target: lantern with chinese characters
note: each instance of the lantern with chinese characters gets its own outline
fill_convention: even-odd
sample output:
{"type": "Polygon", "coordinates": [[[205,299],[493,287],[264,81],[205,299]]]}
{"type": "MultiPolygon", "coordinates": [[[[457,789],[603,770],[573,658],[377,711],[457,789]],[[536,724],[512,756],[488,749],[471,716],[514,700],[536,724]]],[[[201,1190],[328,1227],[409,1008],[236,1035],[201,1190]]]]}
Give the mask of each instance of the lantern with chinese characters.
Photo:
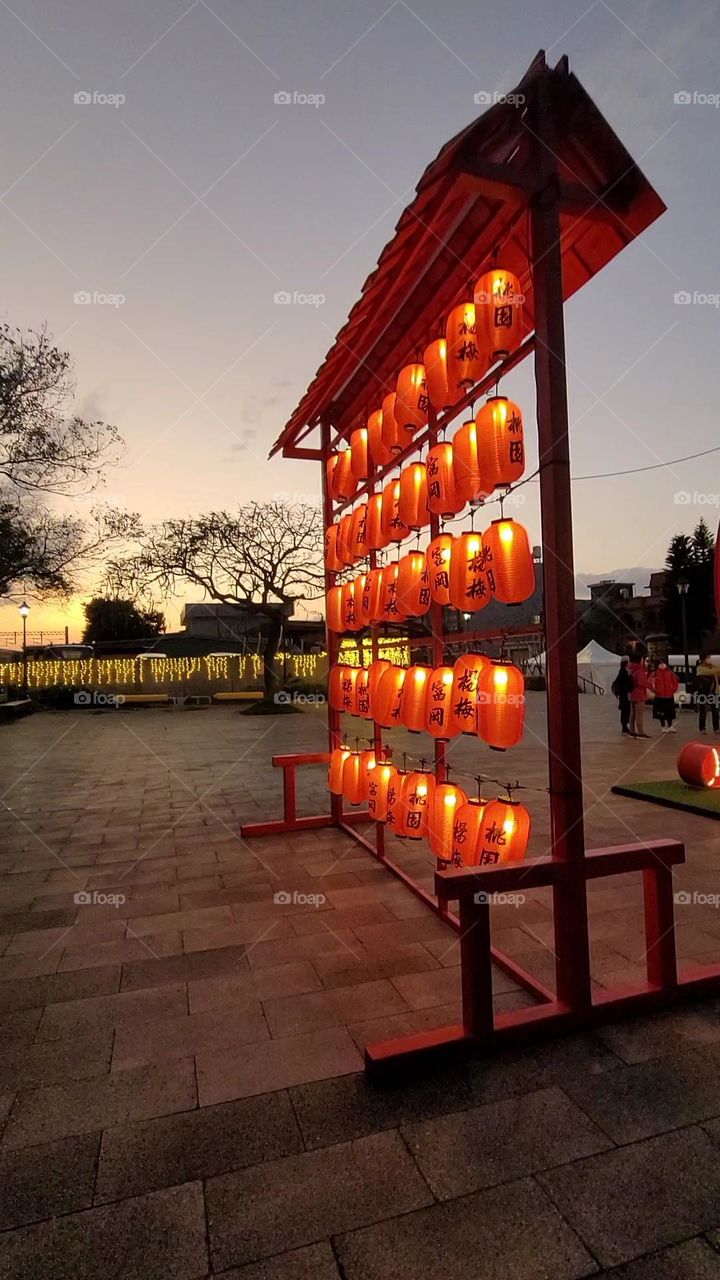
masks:
{"type": "Polygon", "coordinates": [[[360,625],[358,618],[358,613],[356,597],[356,584],[357,580],[353,579],[343,584],[342,591],[342,610],[343,630],[352,631],[358,630],[360,625]]]}
{"type": "Polygon", "coordinates": [[[348,548],[353,557],[353,561],[367,557],[369,549],[366,540],[367,518],[367,503],[362,503],[352,512],[351,520],[349,544],[348,548]]]}
{"type": "Polygon", "coordinates": [[[453,446],[451,442],[443,441],[432,446],[428,452],[426,461],[427,505],[430,512],[446,518],[455,514],[460,510],[463,504],[457,492],[453,459],[453,446]]]}
{"type": "Polygon", "coordinates": [[[525,687],[523,673],[510,662],[494,661],[480,672],[478,682],[477,705],[477,723],[479,736],[496,750],[505,750],[514,746],[520,741],[523,733],[525,709],[525,687]]]}
{"type": "Polygon", "coordinates": [[[407,437],[400,427],[395,416],[396,395],[394,392],[385,396],[382,402],[382,420],[381,437],[383,443],[392,455],[401,451],[407,442],[407,437]]]}
{"type": "Polygon", "coordinates": [[[359,804],[364,797],[363,793],[365,783],[363,754],[358,750],[353,750],[346,758],[343,765],[342,782],[342,794],[349,804],[359,804]]]}
{"type": "Polygon", "coordinates": [[[681,780],[690,786],[701,788],[720,787],[720,754],[716,747],[711,747],[704,743],[690,742],[683,747],[677,759],[677,769],[681,780]]]}
{"type": "Polygon", "coordinates": [[[483,609],[489,602],[492,597],[494,588],[491,566],[490,554],[480,533],[470,532],[461,535],[453,540],[450,569],[450,601],[455,608],[468,613],[483,609]]]}
{"type": "Polygon", "coordinates": [[[429,520],[426,466],[421,462],[414,462],[403,468],[400,477],[400,486],[398,504],[398,517],[410,530],[417,530],[427,524],[429,520]]]}
{"type": "Polygon", "coordinates": [[[494,580],[494,592],[497,599],[506,604],[518,604],[528,599],[535,591],[535,570],[529,538],[524,526],[510,519],[504,518],[493,522],[483,535],[483,541],[491,557],[490,566],[494,580]]]}
{"type": "Polygon", "coordinates": [[[371,459],[376,467],[382,467],[388,464],[392,458],[392,454],[389,448],[384,443],[382,434],[383,412],[381,407],[370,414],[367,425],[368,435],[368,447],[371,459]]]}
{"type": "Polygon", "coordinates": [[[400,818],[400,806],[403,786],[407,775],[404,770],[396,770],[395,776],[390,780],[387,791],[386,808],[384,821],[389,830],[395,832],[400,818]]]}
{"type": "Polygon", "coordinates": [[[352,498],[357,487],[357,480],[353,474],[351,467],[351,453],[347,449],[330,455],[327,465],[328,482],[331,495],[337,501],[345,501],[352,498]]]}
{"type": "Polygon", "coordinates": [[[406,672],[405,668],[398,667],[393,665],[383,672],[372,700],[373,712],[373,717],[376,723],[385,728],[390,728],[400,723],[400,704],[406,672]]]}
{"type": "Polygon", "coordinates": [[[398,769],[388,762],[378,763],[367,774],[367,791],[368,809],[373,819],[377,821],[384,821],[386,816],[388,790],[398,776],[398,769]]]}
{"type": "Polygon", "coordinates": [[[506,358],[520,345],[522,326],[522,295],[518,278],[512,272],[496,267],[482,274],[477,282],[474,293],[478,334],[488,355],[489,363],[506,358]]]}
{"type": "Polygon", "coordinates": [[[361,481],[368,479],[368,432],[367,427],[363,426],[353,430],[350,436],[351,468],[352,473],[356,480],[361,481]]]}
{"type": "Polygon", "coordinates": [[[330,707],[335,710],[355,715],[356,707],[356,692],[358,679],[361,669],[346,664],[338,663],[333,666],[330,673],[328,683],[328,699],[330,707]]]}
{"type": "Polygon", "coordinates": [[[381,529],[384,536],[390,541],[398,542],[403,540],[410,532],[409,528],[400,517],[399,512],[400,481],[390,481],[383,490],[382,499],[381,529]]]}
{"type": "Polygon", "coordinates": [[[386,622],[401,622],[405,616],[399,606],[397,588],[399,569],[398,561],[388,565],[383,569],[381,607],[379,621],[386,622]]]}
{"type": "Polygon", "coordinates": [[[419,839],[425,834],[427,826],[427,808],[432,796],[435,783],[433,775],[422,770],[408,772],[402,780],[402,784],[395,832],[398,836],[419,839]]]}
{"type": "Polygon", "coordinates": [[[459,390],[468,388],[481,379],[487,367],[486,351],[480,347],[477,331],[475,305],[471,302],[464,302],[453,308],[447,319],[446,329],[448,382],[451,394],[458,398],[459,390]]]}
{"type": "Polygon", "coordinates": [[[368,792],[368,783],[370,774],[375,767],[376,763],[376,757],[374,749],[365,749],[360,752],[361,760],[360,766],[361,786],[361,799],[367,800],[368,792]]]}
{"type": "Polygon", "coordinates": [[[342,586],[338,585],[330,588],[327,593],[327,625],[329,629],[334,632],[342,632],[344,629],[342,605],[342,586]]]}
{"type": "Polygon", "coordinates": [[[365,542],[369,550],[380,550],[387,546],[389,541],[389,536],[385,534],[382,524],[383,494],[377,493],[368,498],[365,534],[365,542]]]}
{"type": "Polygon", "coordinates": [[[421,363],[412,363],[405,366],[399,374],[396,387],[395,417],[401,431],[405,436],[405,442],[409,441],[413,434],[428,422],[428,401],[425,366],[421,363]]]}
{"type": "Polygon", "coordinates": [[[402,725],[412,732],[420,732],[425,730],[425,713],[426,697],[428,682],[432,673],[432,667],[420,664],[415,664],[407,669],[401,698],[400,711],[400,718],[402,725]]]}
{"type": "Polygon", "coordinates": [[[492,492],[492,483],[487,482],[479,464],[478,431],[476,423],[472,418],[462,423],[453,440],[453,465],[456,495],[459,502],[458,510],[466,503],[477,504],[492,492]]]}
{"type": "Polygon", "coordinates": [[[337,554],[337,542],[338,526],[332,523],[325,531],[325,547],[324,562],[327,569],[332,572],[336,572],[343,568],[343,564],[337,554]]]}
{"type": "Polygon", "coordinates": [[[442,605],[450,605],[450,571],[453,537],[449,534],[443,533],[434,538],[427,548],[426,557],[429,579],[430,594],[433,601],[442,605]]]}
{"type": "Polygon", "coordinates": [[[331,792],[336,795],[341,795],[343,788],[343,773],[345,761],[350,755],[350,749],[346,746],[337,747],[331,752],[328,776],[328,785],[331,792]]]}
{"type": "Polygon", "coordinates": [[[478,851],[486,801],[480,798],[476,799],[470,798],[457,809],[453,830],[451,860],[453,865],[457,867],[478,865],[478,851]]]}
{"type": "Polygon", "coordinates": [[[455,390],[451,391],[448,380],[447,357],[447,340],[443,337],[435,340],[426,347],[424,355],[427,389],[431,404],[436,411],[441,411],[452,406],[459,396],[459,391],[455,390]]]}
{"type": "Polygon", "coordinates": [[[362,667],[357,669],[358,673],[355,684],[355,714],[366,719],[371,719],[371,709],[370,702],[369,681],[370,671],[369,667],[362,667]]]}
{"type": "Polygon", "coordinates": [[[347,513],[340,518],[338,525],[338,530],[336,542],[336,553],[343,566],[350,566],[354,561],[353,552],[351,546],[353,517],[352,513],[347,513]]]}
{"type": "Polygon", "coordinates": [[[396,602],[401,615],[405,617],[418,617],[426,614],[430,606],[429,578],[427,573],[426,558],[424,552],[412,551],[399,561],[398,569],[396,602]]]}
{"type": "Polygon", "coordinates": [[[486,804],[484,811],[479,840],[477,845],[475,865],[480,866],[519,861],[524,858],[527,848],[531,825],[530,816],[526,808],[518,802],[510,799],[504,800],[498,798],[486,804]]]}
{"type": "Polygon", "coordinates": [[[453,668],[448,666],[439,666],[432,671],[426,686],[425,717],[425,730],[434,737],[448,739],[451,735],[451,714],[453,675],[453,668]]]}
{"type": "Polygon", "coordinates": [[[454,666],[451,708],[451,728],[454,733],[477,734],[477,725],[476,708],[480,673],[490,664],[490,659],[484,655],[469,653],[458,658],[454,666]]]}
{"type": "Polygon", "coordinates": [[[476,416],[477,438],[477,458],[479,473],[487,490],[509,486],[521,478],[525,469],[524,436],[522,414],[517,404],[502,396],[495,396],[488,399],[476,416]]]}
{"type": "Polygon", "coordinates": [[[383,571],[380,567],[369,571],[365,576],[363,587],[358,603],[358,617],[361,627],[367,627],[380,621],[382,609],[383,571]]]}
{"type": "MultiPolygon", "coordinates": [[[[377,659],[371,663],[370,670],[369,683],[370,703],[374,719],[375,717],[377,692],[382,676],[391,668],[392,664],[387,659],[377,659]]],[[[377,571],[382,574],[382,570],[377,571]]]]}
{"type": "Polygon", "coordinates": [[[430,847],[438,859],[448,863],[452,858],[454,824],[457,812],[467,801],[467,796],[463,789],[447,781],[436,783],[427,810],[427,834],[430,847]]]}

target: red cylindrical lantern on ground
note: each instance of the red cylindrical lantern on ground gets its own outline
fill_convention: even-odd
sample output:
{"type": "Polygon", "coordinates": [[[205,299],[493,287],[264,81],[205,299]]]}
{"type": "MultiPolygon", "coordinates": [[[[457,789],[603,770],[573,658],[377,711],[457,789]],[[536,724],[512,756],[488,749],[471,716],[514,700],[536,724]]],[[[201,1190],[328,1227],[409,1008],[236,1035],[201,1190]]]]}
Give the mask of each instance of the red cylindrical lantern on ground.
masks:
{"type": "Polygon", "coordinates": [[[405,668],[390,666],[380,677],[376,692],[372,698],[373,716],[376,723],[386,728],[391,728],[400,723],[400,703],[406,672],[405,668]]]}
{"type": "Polygon", "coordinates": [[[456,494],[460,504],[458,510],[466,503],[476,504],[489,495],[492,491],[492,483],[488,483],[480,468],[478,445],[478,431],[476,423],[473,419],[466,420],[456,433],[453,442],[453,464],[456,494]]]}
{"type": "Polygon", "coordinates": [[[349,804],[359,804],[363,798],[364,782],[362,754],[358,749],[350,752],[343,764],[342,783],[342,793],[349,804]]]}
{"type": "Polygon", "coordinates": [[[437,603],[444,605],[450,605],[450,571],[453,537],[449,534],[442,533],[432,540],[427,548],[426,557],[431,598],[437,603]]]}
{"type": "Polygon", "coordinates": [[[360,625],[358,617],[358,611],[356,599],[356,580],[354,579],[343,584],[342,591],[342,610],[343,630],[350,631],[354,631],[358,630],[360,625]]]}
{"type": "Polygon", "coordinates": [[[449,782],[440,782],[435,785],[427,811],[427,834],[430,847],[437,857],[443,861],[450,862],[452,858],[454,824],[457,812],[467,801],[467,796],[463,789],[449,782]]]}
{"type": "Polygon", "coordinates": [[[469,653],[458,658],[454,665],[454,671],[451,707],[451,725],[453,733],[477,734],[477,701],[479,678],[482,671],[490,665],[490,659],[484,655],[469,653]]]}
{"type": "Polygon", "coordinates": [[[504,604],[518,604],[529,598],[535,590],[535,571],[532,552],[527,532],[523,526],[512,520],[504,518],[493,522],[483,535],[483,542],[490,555],[489,567],[495,597],[504,604]]]}
{"type": "Polygon", "coordinates": [[[331,753],[328,777],[328,786],[330,791],[336,795],[341,795],[343,787],[343,771],[345,761],[350,754],[350,749],[345,746],[334,749],[331,753]]]}
{"type": "Polygon", "coordinates": [[[363,426],[353,430],[350,436],[351,468],[352,473],[356,480],[361,481],[366,480],[368,476],[368,432],[367,427],[363,426]]]}
{"type": "Polygon", "coordinates": [[[399,612],[405,617],[421,617],[429,610],[430,602],[429,577],[427,571],[426,558],[423,552],[415,551],[409,553],[400,560],[398,568],[396,601],[399,612]]]}
{"type": "Polygon", "coordinates": [[[380,550],[388,545],[389,537],[385,533],[382,526],[383,494],[377,493],[368,498],[365,534],[365,542],[369,550],[380,550]]]}
{"type": "Polygon", "coordinates": [[[383,490],[382,501],[381,527],[383,534],[389,541],[396,542],[401,541],[411,533],[409,528],[400,517],[399,512],[400,482],[396,480],[388,483],[383,490]]]}
{"type": "Polygon", "coordinates": [[[487,400],[476,416],[477,440],[477,460],[480,475],[487,490],[506,487],[517,482],[523,475],[525,467],[524,438],[522,414],[518,405],[503,396],[494,396],[487,400]]]}
{"type": "Polygon", "coordinates": [[[425,707],[428,682],[432,673],[432,667],[420,664],[415,664],[407,669],[401,698],[400,711],[400,718],[402,725],[412,732],[420,732],[425,730],[425,707]]]}
{"type": "Polygon", "coordinates": [[[448,379],[447,358],[447,338],[438,338],[425,348],[424,357],[428,395],[433,408],[438,412],[450,407],[454,404],[460,393],[456,390],[451,390],[448,379]]]}
{"type": "Polygon", "coordinates": [[[367,531],[367,503],[362,503],[351,513],[350,535],[348,549],[354,561],[367,557],[369,550],[366,539],[367,531]]]}
{"type": "Polygon", "coordinates": [[[428,422],[428,399],[425,366],[421,363],[412,363],[405,366],[399,374],[396,387],[395,418],[401,430],[405,435],[407,442],[418,429],[428,422]]]}
{"type": "Polygon", "coordinates": [[[422,771],[411,771],[403,777],[395,832],[398,836],[419,839],[427,832],[427,808],[431,798],[435,780],[432,774],[422,771]]]}
{"type": "Polygon", "coordinates": [[[327,466],[328,479],[331,495],[337,501],[344,501],[352,498],[357,487],[357,480],[351,470],[351,452],[346,449],[330,455],[327,466]]]}
{"type": "Polygon", "coordinates": [[[342,586],[338,585],[330,588],[327,593],[326,619],[329,630],[338,633],[344,630],[342,602],[343,604],[342,591],[342,586]]]}
{"type": "Polygon", "coordinates": [[[525,710],[525,684],[522,672],[511,662],[495,661],[480,672],[478,682],[477,705],[477,726],[480,737],[496,750],[505,750],[514,746],[519,742],[523,734],[525,710]]]}
{"type": "Polygon", "coordinates": [[[358,616],[361,627],[366,627],[374,624],[380,620],[382,600],[383,570],[377,567],[364,575],[364,585],[358,603],[358,616]]]}
{"type": "Polygon", "coordinates": [[[418,530],[429,522],[427,479],[425,463],[415,462],[403,468],[400,477],[400,485],[398,505],[398,517],[410,530],[418,530]]]}
{"type": "Polygon", "coordinates": [[[453,606],[462,611],[470,613],[483,609],[491,600],[493,592],[493,586],[489,571],[491,565],[490,554],[479,533],[469,532],[454,539],[452,547],[450,570],[450,599],[453,606]]]}
{"type": "Polygon", "coordinates": [[[486,801],[482,799],[469,799],[457,809],[453,830],[451,861],[455,867],[478,865],[479,846],[486,801]]]}
{"type": "Polygon", "coordinates": [[[368,435],[368,449],[375,467],[382,467],[388,464],[392,458],[391,450],[384,444],[382,433],[383,414],[381,407],[370,414],[367,425],[368,435]]]}
{"type": "Polygon", "coordinates": [[[471,302],[464,302],[453,308],[447,319],[446,333],[448,382],[451,393],[457,400],[460,390],[470,387],[482,378],[488,363],[485,350],[481,348],[477,332],[475,304],[471,302]]]}
{"type": "Polygon", "coordinates": [[[332,572],[337,572],[343,568],[343,563],[339,558],[337,554],[337,544],[338,526],[332,523],[325,531],[325,547],[324,562],[327,569],[332,572]]]}
{"type": "Polygon", "coordinates": [[[407,437],[400,427],[395,416],[396,394],[392,392],[385,396],[382,402],[382,421],[381,436],[383,445],[393,454],[402,450],[407,442],[407,437]]]}
{"type": "MultiPolygon", "coordinates": [[[[369,688],[371,710],[375,718],[375,702],[380,681],[385,672],[390,669],[392,665],[388,660],[383,659],[379,659],[372,662],[369,669],[370,673],[369,678],[369,688]]],[[[377,571],[382,575],[382,570],[377,571]]]]}
{"type": "Polygon", "coordinates": [[[398,776],[398,769],[390,763],[377,763],[373,769],[369,771],[367,778],[367,791],[368,809],[373,819],[377,821],[384,821],[386,816],[388,790],[398,776]]]}
{"type": "Polygon", "coordinates": [[[526,852],[530,833],[531,820],[527,809],[517,801],[498,799],[486,803],[477,849],[475,865],[492,865],[523,860],[526,852]]]}
{"type": "Polygon", "coordinates": [[[355,684],[355,714],[366,719],[371,719],[371,710],[369,684],[370,671],[370,667],[363,667],[358,669],[358,673],[355,684]]]}
{"type": "Polygon", "coordinates": [[[452,735],[451,722],[451,713],[453,677],[453,668],[448,666],[439,666],[432,671],[427,683],[425,709],[425,730],[436,738],[448,738],[452,735]]]}
{"type": "Polygon", "coordinates": [[[683,747],[677,759],[677,768],[680,779],[690,786],[701,788],[720,787],[720,754],[716,747],[711,747],[704,743],[696,742],[690,742],[683,747]]]}
{"type": "Polygon", "coordinates": [[[427,504],[429,511],[446,518],[455,514],[460,510],[463,504],[457,492],[453,460],[453,446],[451,442],[443,441],[432,446],[428,452],[426,462],[427,504]]]}
{"type": "Polygon", "coordinates": [[[330,707],[338,711],[356,714],[356,694],[358,677],[361,669],[347,664],[338,663],[331,669],[328,681],[328,699],[330,707]]]}
{"type": "Polygon", "coordinates": [[[476,283],[474,295],[478,333],[491,363],[499,359],[505,359],[520,345],[522,328],[522,306],[523,296],[520,289],[520,283],[515,273],[496,267],[483,274],[476,283]]]}
{"type": "Polygon", "coordinates": [[[351,547],[353,518],[352,513],[347,513],[340,518],[338,525],[338,531],[336,541],[336,553],[344,568],[354,563],[354,555],[351,547]]]}

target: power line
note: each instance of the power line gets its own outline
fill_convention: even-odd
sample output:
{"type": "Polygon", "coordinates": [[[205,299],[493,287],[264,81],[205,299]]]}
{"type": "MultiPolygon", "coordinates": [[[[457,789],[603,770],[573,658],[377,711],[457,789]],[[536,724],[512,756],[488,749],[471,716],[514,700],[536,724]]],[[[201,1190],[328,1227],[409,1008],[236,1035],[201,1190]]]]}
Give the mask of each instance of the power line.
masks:
{"type": "Polygon", "coordinates": [[[709,455],[720,451],[720,445],[703,451],[664,462],[625,470],[621,470],[605,473],[598,473],[581,476],[573,476],[572,480],[587,480],[599,478],[607,478],[650,471],[672,466],[709,455]]]}

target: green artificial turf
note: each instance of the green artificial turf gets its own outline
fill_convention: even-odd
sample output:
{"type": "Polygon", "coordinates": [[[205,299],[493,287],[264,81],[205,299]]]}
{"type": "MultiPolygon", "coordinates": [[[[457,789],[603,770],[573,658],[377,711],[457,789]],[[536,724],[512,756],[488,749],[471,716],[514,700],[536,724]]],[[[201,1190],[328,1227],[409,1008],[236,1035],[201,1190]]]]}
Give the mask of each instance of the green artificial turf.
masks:
{"type": "Polygon", "coordinates": [[[644,782],[612,787],[612,791],[617,794],[675,808],[720,820],[720,788],[699,788],[691,787],[679,780],[672,780],[644,782]]]}

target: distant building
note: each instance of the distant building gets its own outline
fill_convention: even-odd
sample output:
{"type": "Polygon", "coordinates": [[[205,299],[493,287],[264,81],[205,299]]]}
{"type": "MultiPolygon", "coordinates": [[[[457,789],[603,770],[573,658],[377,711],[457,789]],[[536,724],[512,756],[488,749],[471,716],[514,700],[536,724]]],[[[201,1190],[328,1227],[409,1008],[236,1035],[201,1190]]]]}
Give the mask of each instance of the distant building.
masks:
{"type": "Polygon", "coordinates": [[[589,585],[590,600],[576,600],[579,638],[581,645],[592,639],[598,640],[607,648],[616,652],[624,652],[633,639],[647,641],[648,637],[664,633],[666,625],[666,604],[667,572],[659,571],[651,574],[648,595],[635,595],[635,583],[605,580],[589,585]]]}
{"type": "MultiPolygon", "coordinates": [[[[186,604],[181,614],[182,636],[188,641],[215,641],[215,648],[255,650],[261,647],[269,629],[269,618],[244,604],[231,604],[203,602],[186,604]]],[[[322,619],[296,619],[292,617],[293,605],[288,605],[281,608],[284,615],[282,644],[290,651],[307,652],[321,652],[325,646],[325,625],[322,619]]],[[[167,638],[163,636],[163,648],[167,638]]]]}

